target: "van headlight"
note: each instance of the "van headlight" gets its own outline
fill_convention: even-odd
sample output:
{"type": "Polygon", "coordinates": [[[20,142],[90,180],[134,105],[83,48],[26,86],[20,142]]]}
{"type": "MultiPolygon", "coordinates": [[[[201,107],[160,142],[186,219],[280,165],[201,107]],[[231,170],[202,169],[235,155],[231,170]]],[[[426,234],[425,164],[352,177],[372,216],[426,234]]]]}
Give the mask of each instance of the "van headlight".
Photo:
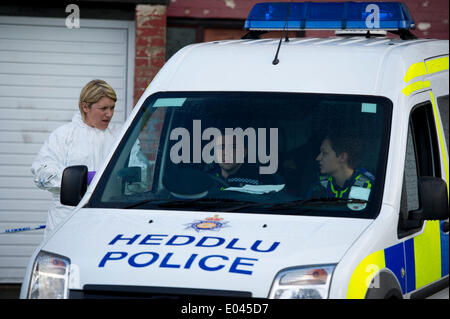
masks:
{"type": "Polygon", "coordinates": [[[68,296],[68,289],[70,261],[68,258],[43,251],[40,251],[35,259],[32,271],[30,283],[28,291],[27,298],[32,299],[66,299],[68,296]]]}
{"type": "Polygon", "coordinates": [[[275,278],[268,298],[277,299],[324,299],[328,298],[328,295],[331,278],[335,265],[321,265],[319,266],[315,266],[292,268],[281,271],[275,278]]]}

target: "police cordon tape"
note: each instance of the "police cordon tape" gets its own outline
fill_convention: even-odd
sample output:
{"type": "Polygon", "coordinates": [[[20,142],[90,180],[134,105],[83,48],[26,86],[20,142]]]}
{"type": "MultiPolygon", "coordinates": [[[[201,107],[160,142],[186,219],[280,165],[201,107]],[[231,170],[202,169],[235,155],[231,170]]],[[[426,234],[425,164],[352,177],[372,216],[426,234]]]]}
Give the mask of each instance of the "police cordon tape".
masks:
{"type": "Polygon", "coordinates": [[[41,225],[36,227],[32,227],[28,226],[29,227],[12,228],[3,230],[0,230],[0,234],[7,233],[13,233],[26,231],[37,230],[46,228],[46,225],[41,225]]]}

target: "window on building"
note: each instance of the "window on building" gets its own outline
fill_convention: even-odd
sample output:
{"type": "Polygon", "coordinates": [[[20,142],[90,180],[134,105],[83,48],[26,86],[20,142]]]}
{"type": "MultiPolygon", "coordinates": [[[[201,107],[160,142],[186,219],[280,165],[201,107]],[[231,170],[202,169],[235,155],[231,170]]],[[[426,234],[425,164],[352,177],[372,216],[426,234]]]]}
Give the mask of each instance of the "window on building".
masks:
{"type": "Polygon", "coordinates": [[[195,43],[214,41],[218,40],[239,39],[247,32],[243,30],[244,20],[232,19],[205,19],[183,18],[168,18],[167,21],[166,44],[166,60],[167,60],[180,49],[187,45],[195,43]]]}
{"type": "Polygon", "coordinates": [[[166,30],[166,61],[178,51],[185,46],[190,45],[188,44],[196,43],[196,35],[197,31],[196,28],[190,27],[178,27],[174,26],[170,27],[168,26],[166,30]]]}

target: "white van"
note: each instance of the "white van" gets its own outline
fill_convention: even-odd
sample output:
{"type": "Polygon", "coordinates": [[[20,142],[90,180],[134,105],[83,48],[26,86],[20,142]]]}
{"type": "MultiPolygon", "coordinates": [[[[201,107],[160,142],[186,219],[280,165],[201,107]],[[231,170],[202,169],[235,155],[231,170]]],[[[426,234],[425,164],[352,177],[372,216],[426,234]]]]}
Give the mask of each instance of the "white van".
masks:
{"type": "Polygon", "coordinates": [[[415,25],[402,3],[349,2],[345,3],[261,3],[254,7],[246,23],[249,33],[243,39],[196,44],[185,47],[169,60],[148,87],[127,121],[120,138],[104,167],[87,188],[86,166],[70,167],[64,171],[60,202],[77,208],[38,248],[30,260],[21,290],[21,298],[57,298],[219,296],[266,298],[409,298],[424,297],[448,286],[449,262],[448,231],[448,197],[449,41],[414,38],[409,30],[415,25]],[[287,38],[284,31],[281,38],[259,38],[267,30],[297,31],[306,29],[333,29],[346,33],[329,38],[287,38]],[[352,178],[340,183],[324,159],[328,154],[341,159],[352,171],[352,178]],[[337,151],[336,136],[348,143],[344,151],[337,151]],[[331,155],[325,149],[325,140],[333,141],[331,155]],[[232,145],[235,157],[231,161],[225,156],[232,145]],[[321,188],[326,191],[318,196],[313,190],[321,188]],[[233,143],[221,143],[231,136],[233,143]],[[362,36],[353,30],[363,30],[362,36]]]}

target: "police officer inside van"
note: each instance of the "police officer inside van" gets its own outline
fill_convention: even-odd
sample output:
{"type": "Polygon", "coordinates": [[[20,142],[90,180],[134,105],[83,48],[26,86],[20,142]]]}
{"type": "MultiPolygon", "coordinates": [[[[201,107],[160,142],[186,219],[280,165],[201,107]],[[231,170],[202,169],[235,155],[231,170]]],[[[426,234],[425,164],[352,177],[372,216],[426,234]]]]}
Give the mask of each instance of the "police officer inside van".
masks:
{"type": "Polygon", "coordinates": [[[237,144],[235,136],[229,135],[224,135],[215,138],[214,155],[215,153],[215,165],[207,172],[220,184],[219,188],[223,189],[227,187],[242,187],[248,184],[251,185],[260,185],[261,181],[257,165],[254,163],[246,163],[247,153],[247,149],[243,144],[240,150],[237,144]]]}
{"type": "MultiPolygon", "coordinates": [[[[319,155],[315,158],[319,165],[320,173],[319,179],[309,190],[308,198],[338,198],[347,199],[352,191],[357,194],[366,193],[367,198],[375,179],[371,173],[362,168],[356,168],[359,161],[361,149],[361,144],[359,139],[354,137],[344,137],[329,135],[322,140],[319,155]]],[[[360,195],[355,196],[361,200],[360,195]]]]}

